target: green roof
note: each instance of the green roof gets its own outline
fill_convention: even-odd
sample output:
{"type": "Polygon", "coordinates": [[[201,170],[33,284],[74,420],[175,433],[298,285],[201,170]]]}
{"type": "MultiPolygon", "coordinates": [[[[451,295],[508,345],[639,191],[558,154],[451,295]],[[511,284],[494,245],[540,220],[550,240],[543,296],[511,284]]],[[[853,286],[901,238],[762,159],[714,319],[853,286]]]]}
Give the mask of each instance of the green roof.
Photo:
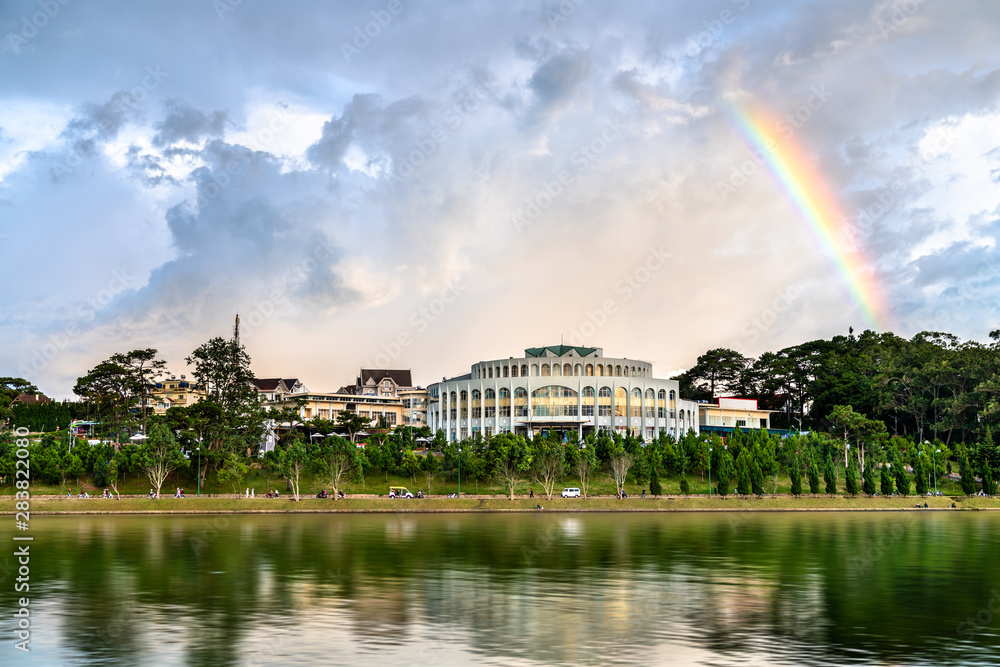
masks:
{"type": "Polygon", "coordinates": [[[571,351],[575,351],[578,356],[585,357],[594,353],[597,348],[592,348],[561,345],[556,346],[550,346],[534,348],[528,348],[524,351],[527,357],[541,357],[545,350],[549,351],[560,357],[564,356],[571,351]]]}

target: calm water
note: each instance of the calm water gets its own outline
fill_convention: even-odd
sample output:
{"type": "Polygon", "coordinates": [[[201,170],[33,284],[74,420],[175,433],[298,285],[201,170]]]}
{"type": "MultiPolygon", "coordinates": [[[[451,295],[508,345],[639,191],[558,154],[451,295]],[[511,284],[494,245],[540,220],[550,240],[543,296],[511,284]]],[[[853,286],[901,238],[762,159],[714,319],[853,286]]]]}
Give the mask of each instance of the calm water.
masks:
{"type": "MultiPolygon", "coordinates": [[[[639,665],[1000,665],[1000,536],[1000,513],[835,513],[831,514],[369,515],[35,518],[31,565],[32,654],[13,650],[13,586],[10,571],[0,569],[0,664],[91,665],[639,665]]],[[[12,544],[7,517],[0,540],[12,544]]]]}

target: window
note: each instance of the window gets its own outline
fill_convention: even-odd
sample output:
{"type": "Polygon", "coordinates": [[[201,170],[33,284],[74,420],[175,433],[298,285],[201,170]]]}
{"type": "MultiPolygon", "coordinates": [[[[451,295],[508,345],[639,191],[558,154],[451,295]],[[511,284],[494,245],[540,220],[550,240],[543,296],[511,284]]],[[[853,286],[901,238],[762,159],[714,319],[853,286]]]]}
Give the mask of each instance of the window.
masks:
{"type": "Polygon", "coordinates": [[[571,364],[567,363],[563,365],[563,375],[566,376],[571,376],[572,374],[572,368],[571,364]]]}
{"type": "Polygon", "coordinates": [[[546,376],[550,376],[550,366],[547,364],[543,364],[541,367],[541,376],[546,377],[546,376]]]}
{"type": "Polygon", "coordinates": [[[528,366],[526,365],[522,365],[521,368],[521,376],[523,377],[527,377],[528,375],[528,366]]]}
{"type": "Polygon", "coordinates": [[[617,377],[621,377],[622,375],[622,368],[620,365],[616,365],[615,368],[615,376],[617,377]]]}
{"type": "Polygon", "coordinates": [[[488,370],[488,378],[492,379],[493,377],[493,369],[491,366],[488,370]]]}
{"type": "Polygon", "coordinates": [[[510,398],[510,394],[509,389],[505,388],[501,388],[499,391],[499,397],[502,399],[508,399],[510,398]]]}
{"type": "Polygon", "coordinates": [[[642,415],[641,409],[642,393],[640,389],[634,388],[631,393],[630,412],[631,417],[640,418],[642,415]]]}
{"type": "Polygon", "coordinates": [[[583,374],[583,369],[581,364],[576,364],[574,367],[574,376],[579,376],[583,374]]]}
{"type": "Polygon", "coordinates": [[[495,404],[489,404],[485,406],[485,418],[491,418],[495,417],[496,413],[496,408],[495,404]]]}
{"type": "Polygon", "coordinates": [[[527,417],[527,391],[523,388],[517,387],[514,392],[514,413],[516,417],[527,417]]]}
{"type": "Polygon", "coordinates": [[[509,376],[510,367],[505,365],[503,368],[503,377],[506,378],[509,376]]]}
{"type": "Polygon", "coordinates": [[[661,389],[658,393],[657,406],[657,418],[665,418],[666,414],[666,391],[661,389]]]}
{"type": "Polygon", "coordinates": [[[539,369],[538,364],[532,364],[531,367],[531,375],[535,377],[539,376],[539,369]]]}
{"type": "Polygon", "coordinates": [[[494,400],[495,398],[495,391],[491,388],[489,388],[485,390],[485,399],[488,400],[494,400]]]}
{"type": "Polygon", "coordinates": [[[604,376],[604,366],[600,364],[598,364],[596,368],[597,370],[597,376],[604,376]]]}
{"type": "Polygon", "coordinates": [[[594,368],[593,364],[588,364],[587,363],[585,372],[586,376],[593,376],[594,374],[594,368]]]}
{"type": "Polygon", "coordinates": [[[600,388],[598,396],[598,414],[602,417],[611,417],[611,396],[612,396],[610,388],[605,386],[600,388]]]}
{"type": "Polygon", "coordinates": [[[618,387],[615,391],[614,412],[616,417],[625,417],[627,414],[627,391],[622,387],[618,387]]]}
{"type": "Polygon", "coordinates": [[[511,367],[511,371],[512,377],[518,377],[518,367],[519,366],[515,365],[511,367]]]}

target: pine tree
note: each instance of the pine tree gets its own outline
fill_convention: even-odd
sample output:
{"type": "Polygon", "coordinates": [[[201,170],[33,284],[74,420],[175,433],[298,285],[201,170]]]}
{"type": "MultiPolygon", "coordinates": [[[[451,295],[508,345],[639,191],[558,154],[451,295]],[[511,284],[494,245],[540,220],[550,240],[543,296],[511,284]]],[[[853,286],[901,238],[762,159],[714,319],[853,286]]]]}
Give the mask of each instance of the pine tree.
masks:
{"type": "Polygon", "coordinates": [[[731,491],[731,485],[733,480],[736,475],[736,471],[733,459],[727,449],[723,449],[719,457],[718,478],[717,492],[723,497],[727,496],[731,491]]]}
{"type": "Polygon", "coordinates": [[[810,462],[807,474],[808,483],[811,494],[816,495],[820,493],[821,487],[818,465],[814,458],[810,462]]]}
{"type": "Polygon", "coordinates": [[[894,490],[892,477],[889,471],[888,465],[884,462],[883,462],[880,474],[880,491],[883,496],[891,496],[894,490]]]}
{"type": "Polygon", "coordinates": [[[662,494],[662,486],[660,480],[657,466],[653,466],[651,471],[649,484],[650,488],[650,494],[657,497],[662,494]]]}
{"type": "Polygon", "coordinates": [[[760,496],[764,495],[764,475],[756,457],[751,457],[750,466],[751,485],[754,495],[760,496]]]}
{"type": "Polygon", "coordinates": [[[682,476],[679,483],[680,489],[681,494],[686,495],[690,495],[690,485],[688,480],[686,476],[682,476]]]}
{"type": "Polygon", "coordinates": [[[983,491],[986,495],[991,496],[996,495],[997,491],[997,483],[994,478],[992,470],[989,466],[985,466],[982,478],[982,483],[983,491]]]}
{"type": "Polygon", "coordinates": [[[798,457],[797,455],[793,461],[789,472],[790,476],[791,486],[790,491],[793,496],[798,497],[802,494],[802,489],[800,465],[798,457]]]}
{"type": "Polygon", "coordinates": [[[858,492],[857,473],[857,465],[855,460],[852,456],[845,472],[845,480],[846,492],[854,498],[858,492]]]}
{"type": "Polygon", "coordinates": [[[866,466],[863,473],[863,492],[870,497],[875,495],[876,491],[876,486],[873,465],[870,457],[866,462],[866,466]]]}
{"type": "Polygon", "coordinates": [[[831,455],[828,455],[825,463],[824,470],[825,492],[828,494],[832,495],[837,493],[837,487],[834,466],[831,455]]]}
{"type": "Polygon", "coordinates": [[[740,454],[736,461],[737,481],[737,493],[744,496],[749,496],[752,490],[750,464],[748,452],[745,448],[740,454]]]}
{"type": "Polygon", "coordinates": [[[922,496],[926,494],[928,490],[926,475],[922,458],[918,453],[914,459],[913,468],[916,494],[922,496]]]}
{"type": "Polygon", "coordinates": [[[894,452],[892,466],[895,484],[897,493],[902,496],[908,496],[910,492],[910,479],[899,457],[894,452]]]}
{"type": "Polygon", "coordinates": [[[967,495],[972,495],[976,493],[976,484],[973,471],[969,463],[968,457],[963,457],[960,462],[960,481],[963,492],[967,495]]]}

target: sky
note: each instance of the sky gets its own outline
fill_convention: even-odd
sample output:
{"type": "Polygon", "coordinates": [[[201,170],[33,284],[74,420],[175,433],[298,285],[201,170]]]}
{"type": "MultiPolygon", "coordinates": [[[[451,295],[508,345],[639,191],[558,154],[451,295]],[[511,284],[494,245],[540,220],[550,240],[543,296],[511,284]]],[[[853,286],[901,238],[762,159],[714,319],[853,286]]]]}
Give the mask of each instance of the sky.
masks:
{"type": "Polygon", "coordinates": [[[471,364],[561,342],[603,348],[606,355],[650,361],[658,378],[690,367],[705,350],[727,346],[752,357],[806,341],[870,328],[907,337],[929,329],[981,341],[998,326],[1000,159],[1000,4],[989,0],[787,0],[451,2],[445,0],[86,2],[79,0],[4,0],[0,13],[0,375],[25,376],[51,397],[71,398],[75,379],[114,353],[153,346],[176,375],[191,372],[183,359],[212,336],[231,336],[235,315],[258,377],[298,377],[313,391],[336,391],[364,367],[411,368],[420,385],[467,372],[471,364]]]}

